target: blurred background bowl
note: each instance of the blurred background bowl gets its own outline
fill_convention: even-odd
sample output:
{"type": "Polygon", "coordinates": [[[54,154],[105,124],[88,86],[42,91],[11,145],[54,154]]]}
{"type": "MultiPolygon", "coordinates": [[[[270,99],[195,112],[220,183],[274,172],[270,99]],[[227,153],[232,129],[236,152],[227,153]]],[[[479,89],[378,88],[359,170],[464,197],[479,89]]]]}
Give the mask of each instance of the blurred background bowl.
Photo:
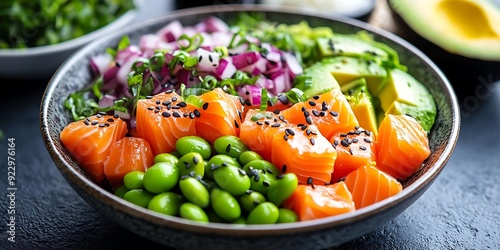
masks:
{"type": "MultiPolygon", "coordinates": [[[[135,8],[129,10],[117,18],[112,22],[98,29],[81,36],[62,42],[55,44],[34,47],[24,48],[0,49],[0,78],[25,80],[44,79],[48,78],[53,75],[56,70],[70,55],[83,46],[88,44],[97,39],[108,34],[113,31],[120,29],[131,23],[136,17],[140,8],[144,4],[142,0],[135,0],[135,8]]],[[[87,18],[92,18],[92,15],[87,18]]]]}

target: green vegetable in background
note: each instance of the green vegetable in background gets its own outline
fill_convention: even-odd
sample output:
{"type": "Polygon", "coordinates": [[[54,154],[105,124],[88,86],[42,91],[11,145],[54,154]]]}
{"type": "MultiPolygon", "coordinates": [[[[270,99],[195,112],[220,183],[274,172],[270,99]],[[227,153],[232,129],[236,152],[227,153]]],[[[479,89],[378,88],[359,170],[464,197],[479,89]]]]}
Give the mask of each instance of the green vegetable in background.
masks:
{"type": "Polygon", "coordinates": [[[24,48],[55,44],[62,42],[84,35],[100,28],[114,21],[128,11],[135,8],[134,0],[2,0],[0,4],[0,49],[17,48],[24,48]]]}

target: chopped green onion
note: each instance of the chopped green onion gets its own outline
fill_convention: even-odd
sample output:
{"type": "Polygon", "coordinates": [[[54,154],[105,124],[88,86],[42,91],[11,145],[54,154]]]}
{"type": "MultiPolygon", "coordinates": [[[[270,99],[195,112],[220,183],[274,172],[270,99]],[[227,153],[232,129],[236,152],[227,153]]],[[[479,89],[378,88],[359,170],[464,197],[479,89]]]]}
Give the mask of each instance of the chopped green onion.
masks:
{"type": "Polygon", "coordinates": [[[267,109],[267,103],[269,98],[268,93],[266,88],[262,88],[261,91],[261,96],[260,107],[260,111],[266,111],[267,109]]]}

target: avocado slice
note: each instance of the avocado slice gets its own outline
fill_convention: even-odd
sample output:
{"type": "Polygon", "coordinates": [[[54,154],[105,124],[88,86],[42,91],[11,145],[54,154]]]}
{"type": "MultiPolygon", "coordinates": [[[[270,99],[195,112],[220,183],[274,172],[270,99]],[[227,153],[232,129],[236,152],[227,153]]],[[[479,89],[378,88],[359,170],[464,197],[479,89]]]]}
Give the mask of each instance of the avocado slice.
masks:
{"type": "Polygon", "coordinates": [[[384,86],[388,78],[388,74],[386,69],[371,60],[361,58],[342,56],[338,56],[336,57],[326,58],[321,61],[332,75],[335,77],[340,86],[351,82],[362,77],[366,80],[367,86],[371,94],[377,95],[384,86]]]}
{"type": "Polygon", "coordinates": [[[322,62],[318,62],[304,69],[303,74],[297,76],[294,80],[294,88],[297,88],[303,91],[303,98],[306,100],[312,97],[326,92],[335,88],[340,90],[340,87],[337,81],[328,70],[322,62]]]}
{"type": "Polygon", "coordinates": [[[362,39],[356,34],[336,34],[332,37],[321,37],[317,39],[317,43],[320,54],[324,57],[335,56],[348,56],[355,57],[368,56],[379,57],[385,59],[389,59],[389,54],[388,52],[369,43],[362,39]]]}
{"type": "Polygon", "coordinates": [[[391,69],[389,72],[389,79],[386,85],[378,96],[380,103],[380,107],[385,114],[407,114],[415,118],[428,133],[435,121],[436,113],[436,105],[432,95],[429,92],[424,85],[408,73],[399,69],[391,69]]]}
{"type": "Polygon", "coordinates": [[[378,133],[378,125],[377,118],[375,110],[375,104],[374,99],[370,93],[368,89],[367,82],[365,78],[359,78],[349,83],[342,85],[341,88],[342,91],[346,97],[361,127],[372,132],[376,136],[378,133]]]}
{"type": "Polygon", "coordinates": [[[458,1],[442,0],[422,0],[418,1],[398,0],[389,0],[388,2],[393,12],[409,26],[416,33],[420,36],[450,53],[481,60],[494,61],[500,61],[500,5],[490,0],[462,0],[458,1]]]}

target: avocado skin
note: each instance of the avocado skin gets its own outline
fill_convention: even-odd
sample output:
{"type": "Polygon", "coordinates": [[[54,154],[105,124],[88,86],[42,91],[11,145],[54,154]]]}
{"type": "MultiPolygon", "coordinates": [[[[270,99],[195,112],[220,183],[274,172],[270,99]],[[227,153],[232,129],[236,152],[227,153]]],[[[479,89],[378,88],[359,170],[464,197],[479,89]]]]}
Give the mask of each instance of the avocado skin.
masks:
{"type": "Polygon", "coordinates": [[[397,35],[410,42],[424,53],[440,68],[454,87],[468,89],[462,85],[470,86],[475,85],[480,81],[478,77],[482,76],[487,78],[493,82],[500,80],[500,62],[490,61],[486,61],[467,57],[449,52],[426,39],[414,31],[394,9],[388,0],[387,3],[389,12],[395,24],[395,29],[393,32],[397,35]]]}

